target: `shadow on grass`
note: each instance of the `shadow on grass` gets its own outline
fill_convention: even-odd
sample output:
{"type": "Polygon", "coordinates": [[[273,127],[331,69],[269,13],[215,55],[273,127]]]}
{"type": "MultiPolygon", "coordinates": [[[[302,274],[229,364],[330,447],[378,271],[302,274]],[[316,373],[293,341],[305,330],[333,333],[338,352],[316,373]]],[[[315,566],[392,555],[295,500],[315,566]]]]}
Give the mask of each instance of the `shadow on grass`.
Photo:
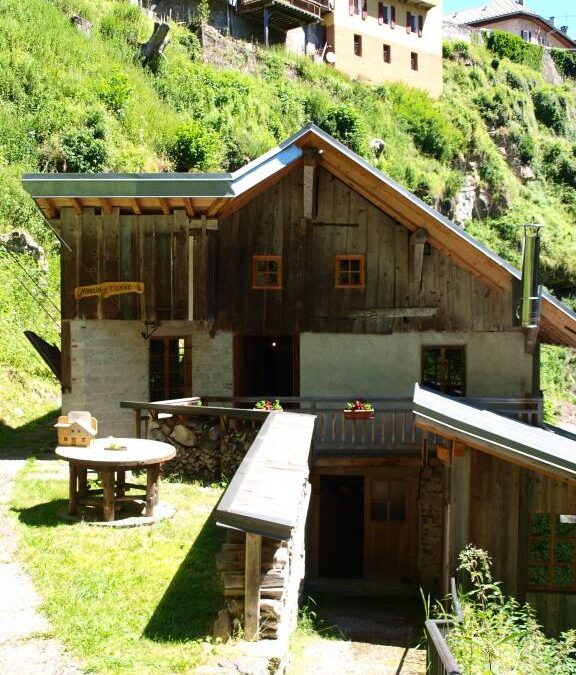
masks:
{"type": "Polygon", "coordinates": [[[56,423],[60,410],[56,409],[21,426],[13,428],[0,420],[0,452],[5,451],[5,454],[16,457],[20,455],[26,457],[37,452],[53,451],[57,444],[55,430],[52,426],[56,423]]]}
{"type": "Polygon", "coordinates": [[[224,605],[222,587],[216,570],[215,557],[221,547],[224,537],[224,530],[216,526],[214,513],[207,520],[156,608],[142,636],[157,642],[176,642],[206,637],[211,631],[212,624],[218,612],[224,605]]]}
{"type": "Polygon", "coordinates": [[[32,527],[53,527],[58,525],[69,524],[71,525],[76,523],[63,520],[58,517],[58,513],[66,510],[69,501],[62,499],[58,499],[46,503],[38,504],[28,508],[12,508],[11,510],[18,515],[19,520],[26,525],[32,527]]]}

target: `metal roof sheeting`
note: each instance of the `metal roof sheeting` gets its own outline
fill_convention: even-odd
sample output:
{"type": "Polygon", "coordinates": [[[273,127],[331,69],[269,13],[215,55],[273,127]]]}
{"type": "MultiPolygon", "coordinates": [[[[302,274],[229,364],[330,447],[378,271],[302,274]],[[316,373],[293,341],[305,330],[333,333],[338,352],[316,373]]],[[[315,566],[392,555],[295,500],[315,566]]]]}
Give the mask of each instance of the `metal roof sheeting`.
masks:
{"type": "Polygon", "coordinates": [[[424,389],[415,384],[413,400],[416,425],[425,428],[434,427],[441,435],[443,430],[450,439],[456,437],[469,445],[491,453],[501,458],[530,468],[576,480],[576,438],[567,433],[528,425],[506,417],[459,402],[457,399],[424,389]]]}

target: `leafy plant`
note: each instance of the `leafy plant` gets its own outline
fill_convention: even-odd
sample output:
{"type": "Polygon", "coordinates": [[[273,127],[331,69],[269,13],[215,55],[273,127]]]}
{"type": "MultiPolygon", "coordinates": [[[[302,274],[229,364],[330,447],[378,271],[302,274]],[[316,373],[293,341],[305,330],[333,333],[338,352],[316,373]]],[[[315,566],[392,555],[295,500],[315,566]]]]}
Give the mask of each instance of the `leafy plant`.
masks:
{"type": "Polygon", "coordinates": [[[175,172],[186,172],[195,169],[201,171],[206,171],[217,168],[220,161],[221,147],[217,135],[212,131],[199,123],[192,121],[178,129],[173,140],[167,145],[167,153],[173,164],[175,172]]]}
{"type": "Polygon", "coordinates": [[[257,401],[254,407],[255,409],[269,411],[282,411],[283,409],[278,399],[273,400],[263,400],[257,401]]]}
{"type": "Polygon", "coordinates": [[[541,46],[528,43],[517,36],[507,32],[494,30],[485,37],[488,49],[501,58],[507,58],[514,62],[528,66],[537,71],[541,71],[543,64],[543,49],[541,46]]]}

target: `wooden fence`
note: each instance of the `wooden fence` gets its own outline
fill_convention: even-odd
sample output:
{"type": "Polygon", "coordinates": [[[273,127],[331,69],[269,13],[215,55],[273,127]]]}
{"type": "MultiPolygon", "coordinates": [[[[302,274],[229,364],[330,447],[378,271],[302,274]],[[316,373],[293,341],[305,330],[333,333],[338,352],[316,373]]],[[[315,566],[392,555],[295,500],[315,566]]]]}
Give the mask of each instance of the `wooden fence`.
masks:
{"type": "Polygon", "coordinates": [[[446,637],[455,623],[463,621],[463,616],[459,602],[454,577],[451,580],[451,593],[452,609],[454,616],[454,620],[446,619],[427,620],[425,623],[426,631],[428,636],[427,647],[428,656],[427,675],[463,675],[462,671],[453,656],[446,642],[446,637]]]}

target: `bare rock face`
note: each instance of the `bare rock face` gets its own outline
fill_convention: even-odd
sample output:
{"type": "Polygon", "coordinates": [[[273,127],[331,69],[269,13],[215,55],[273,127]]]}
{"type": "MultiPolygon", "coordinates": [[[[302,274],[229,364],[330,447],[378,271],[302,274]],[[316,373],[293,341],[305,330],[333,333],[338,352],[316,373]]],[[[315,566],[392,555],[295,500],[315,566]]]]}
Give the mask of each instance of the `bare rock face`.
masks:
{"type": "Polygon", "coordinates": [[[0,235],[0,245],[11,253],[18,254],[26,254],[33,258],[42,268],[46,268],[46,262],[44,250],[30,235],[25,232],[17,231],[12,232],[4,235],[0,235]]]}
{"type": "Polygon", "coordinates": [[[527,165],[520,165],[518,172],[520,178],[523,182],[527,182],[536,178],[535,173],[531,167],[527,165]]]}
{"type": "Polygon", "coordinates": [[[383,152],[385,148],[385,142],[381,139],[375,138],[370,141],[370,147],[376,157],[380,157],[383,152]]]}
{"type": "Polygon", "coordinates": [[[70,15],[70,21],[72,25],[76,26],[78,31],[87,35],[91,35],[92,24],[90,21],[76,14],[70,15]]]}
{"type": "Polygon", "coordinates": [[[467,222],[473,218],[477,196],[477,189],[479,180],[476,172],[470,173],[465,176],[461,190],[456,197],[455,202],[452,219],[459,227],[464,227],[467,222]]]}

